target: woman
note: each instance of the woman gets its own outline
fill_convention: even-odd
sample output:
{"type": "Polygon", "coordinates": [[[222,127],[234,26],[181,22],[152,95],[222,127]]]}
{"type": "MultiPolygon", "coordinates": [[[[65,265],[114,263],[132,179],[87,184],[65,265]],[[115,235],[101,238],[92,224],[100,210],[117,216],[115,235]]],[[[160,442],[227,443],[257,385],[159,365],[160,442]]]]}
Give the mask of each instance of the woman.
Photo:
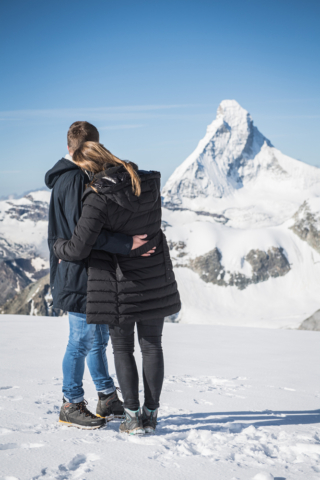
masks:
{"type": "Polygon", "coordinates": [[[180,299],[173,271],[166,239],[161,229],[160,172],[139,171],[133,163],[123,161],[113,155],[98,142],[86,142],[73,153],[73,161],[82,169],[94,174],[93,180],[83,195],[83,206],[82,215],[70,240],[58,239],[53,248],[57,257],[65,261],[76,261],[88,258],[87,323],[108,324],[114,352],[116,373],[123,394],[125,411],[125,419],[120,426],[120,431],[133,434],[153,433],[155,429],[164,374],[164,367],[161,340],[164,321],[164,317],[178,312],[181,308],[180,299]],[[113,255],[106,252],[91,250],[102,228],[110,231],[132,235],[147,234],[147,243],[141,247],[132,251],[130,256],[113,255]],[[143,358],[144,404],[140,413],[138,374],[134,356],[134,324],[137,323],[138,336],[143,358]],[[155,253],[150,256],[142,256],[153,248],[155,253]]]}

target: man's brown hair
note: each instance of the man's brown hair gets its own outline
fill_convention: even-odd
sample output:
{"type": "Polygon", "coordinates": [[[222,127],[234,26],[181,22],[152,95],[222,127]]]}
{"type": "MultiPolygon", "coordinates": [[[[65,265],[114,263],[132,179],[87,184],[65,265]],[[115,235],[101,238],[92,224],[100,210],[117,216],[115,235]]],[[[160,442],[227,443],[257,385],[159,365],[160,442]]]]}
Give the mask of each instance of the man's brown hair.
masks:
{"type": "Polygon", "coordinates": [[[82,145],[85,141],[99,142],[99,132],[95,126],[85,121],[77,121],[72,124],[69,129],[67,135],[67,142],[69,149],[73,152],[82,145]]]}

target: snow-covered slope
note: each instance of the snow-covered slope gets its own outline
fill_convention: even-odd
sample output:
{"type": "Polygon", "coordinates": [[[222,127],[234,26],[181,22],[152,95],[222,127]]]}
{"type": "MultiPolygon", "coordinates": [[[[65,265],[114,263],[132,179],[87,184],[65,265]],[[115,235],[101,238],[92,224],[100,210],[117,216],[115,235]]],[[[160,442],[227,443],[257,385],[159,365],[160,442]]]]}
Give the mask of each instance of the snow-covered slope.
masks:
{"type": "Polygon", "coordinates": [[[206,134],[196,149],[176,170],[163,188],[163,214],[164,226],[171,250],[182,296],[183,308],[177,320],[189,323],[207,323],[280,327],[296,327],[308,316],[319,308],[320,250],[319,210],[320,206],[320,170],[284,155],[265,138],[254,125],[249,113],[233,100],[225,100],[219,106],[216,118],[208,128],[206,134]]]}
{"type": "MultiPolygon", "coordinates": [[[[191,325],[165,325],[163,338],[165,357],[165,376],[156,435],[138,437],[119,434],[119,421],[109,422],[105,428],[93,431],[86,431],[58,425],[58,417],[62,399],[61,363],[68,339],[68,321],[60,318],[8,316],[0,316],[0,478],[8,480],[120,480],[124,479],[137,480],[319,480],[320,468],[320,398],[319,375],[320,352],[318,332],[288,331],[191,325]]],[[[97,396],[88,370],[84,378],[84,386],[90,410],[95,411],[97,396]]],[[[112,351],[110,345],[107,350],[110,372],[116,382],[112,351]]],[[[138,348],[136,354],[139,373],[141,378],[141,356],[138,348]]]]}
{"type": "Polygon", "coordinates": [[[48,206],[50,198],[50,192],[46,190],[32,192],[19,199],[4,200],[0,202],[0,280],[2,287],[0,293],[0,305],[21,291],[31,283],[36,281],[48,273],[49,264],[48,259],[47,236],[47,224],[48,206]]]}

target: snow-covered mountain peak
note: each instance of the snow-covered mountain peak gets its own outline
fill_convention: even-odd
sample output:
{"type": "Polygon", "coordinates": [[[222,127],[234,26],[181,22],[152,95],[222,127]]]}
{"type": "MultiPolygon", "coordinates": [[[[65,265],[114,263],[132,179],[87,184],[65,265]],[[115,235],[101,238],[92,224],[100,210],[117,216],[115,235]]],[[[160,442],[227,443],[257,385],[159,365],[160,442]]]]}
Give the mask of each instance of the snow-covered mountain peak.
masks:
{"type": "Polygon", "coordinates": [[[236,100],[223,100],[220,104],[217,110],[217,120],[222,120],[228,124],[232,129],[242,124],[246,125],[250,122],[252,122],[252,120],[249,113],[243,108],[240,105],[236,100]]]}
{"type": "MultiPolygon", "coordinates": [[[[243,210],[247,211],[245,216],[253,225],[258,218],[253,212],[259,210],[258,217],[268,224],[279,224],[292,216],[297,206],[305,200],[306,189],[315,191],[319,191],[320,175],[319,169],[293,159],[284,155],[272,145],[270,141],[255,127],[251,115],[234,100],[224,100],[219,105],[216,118],[208,127],[205,136],[194,151],[174,172],[163,189],[163,205],[170,209],[191,210],[227,216],[226,212],[230,207],[242,210],[237,219],[238,226],[240,226],[239,217],[243,216],[243,210]],[[279,201],[279,208],[274,204],[279,201]]],[[[243,227],[249,226],[247,221],[243,227]]]]}

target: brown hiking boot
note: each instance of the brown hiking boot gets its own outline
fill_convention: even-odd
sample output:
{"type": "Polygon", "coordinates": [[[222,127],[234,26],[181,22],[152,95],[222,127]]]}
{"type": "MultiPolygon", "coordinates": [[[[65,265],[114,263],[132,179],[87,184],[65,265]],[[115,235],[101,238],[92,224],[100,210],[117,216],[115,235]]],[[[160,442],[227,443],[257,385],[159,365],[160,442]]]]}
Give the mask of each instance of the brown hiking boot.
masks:
{"type": "Polygon", "coordinates": [[[104,418],[100,418],[90,412],[86,407],[87,403],[85,400],[81,402],[77,403],[70,403],[63,399],[63,404],[60,411],[59,422],[66,425],[71,426],[82,429],[97,429],[102,427],[106,424],[104,418]]]}

